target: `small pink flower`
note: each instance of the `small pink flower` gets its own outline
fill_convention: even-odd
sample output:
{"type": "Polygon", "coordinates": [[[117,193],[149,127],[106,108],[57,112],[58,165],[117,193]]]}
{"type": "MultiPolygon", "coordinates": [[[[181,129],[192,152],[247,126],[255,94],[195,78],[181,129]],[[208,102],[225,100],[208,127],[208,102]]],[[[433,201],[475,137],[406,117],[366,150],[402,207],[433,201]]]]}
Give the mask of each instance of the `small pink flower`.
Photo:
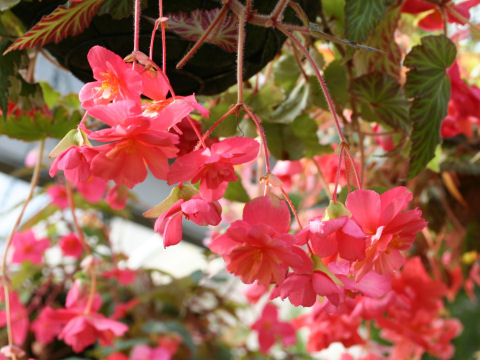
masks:
{"type": "Polygon", "coordinates": [[[59,245],[64,255],[69,256],[71,256],[77,259],[80,259],[83,253],[83,247],[79,239],[76,234],[72,233],[62,237],[59,241],[59,245]]]}
{"type": "Polygon", "coordinates": [[[79,94],[79,97],[83,107],[89,109],[97,104],[102,104],[125,99],[131,99],[140,102],[140,95],[142,91],[142,80],[140,75],[134,70],[130,64],[125,63],[121,57],[114,53],[100,46],[93,46],[90,50],[87,56],[88,60],[93,72],[93,76],[97,81],[88,83],[83,86],[79,94]]]}
{"type": "Polygon", "coordinates": [[[105,360],[129,360],[129,357],[122,353],[118,352],[114,352],[106,357],[105,360]]]}
{"type": "Polygon", "coordinates": [[[258,142],[252,139],[239,137],[232,137],[214,144],[210,148],[200,149],[179,157],[170,168],[167,178],[169,186],[179,182],[191,181],[193,183],[200,181],[200,193],[203,199],[212,201],[220,199],[224,194],[229,182],[235,181],[237,178],[233,166],[251,161],[257,156],[259,148],[258,142]]]}
{"type": "Polygon", "coordinates": [[[109,346],[114,345],[112,341],[114,337],[123,335],[128,329],[126,325],[122,323],[106,318],[103,315],[96,313],[90,314],[79,314],[71,318],[66,324],[59,335],[58,338],[65,341],[66,344],[72,346],[73,350],[78,353],[82,351],[88,346],[94,343],[98,340],[102,346],[109,346]]]}
{"type": "Polygon", "coordinates": [[[69,206],[67,194],[65,186],[61,185],[53,185],[49,187],[48,187],[46,192],[50,198],[51,203],[61,209],[65,209],[69,206]]]}
{"type": "Polygon", "coordinates": [[[47,306],[41,310],[39,316],[32,322],[31,328],[35,335],[35,339],[42,344],[46,345],[53,341],[55,338],[61,331],[63,327],[61,323],[55,320],[55,310],[47,306]]]}
{"type": "Polygon", "coordinates": [[[59,170],[63,170],[66,179],[75,184],[82,182],[86,182],[91,176],[90,164],[93,158],[98,152],[95,148],[87,146],[71,146],[56,157],[50,168],[49,175],[53,178],[59,170]]]}
{"type": "Polygon", "coordinates": [[[32,230],[27,230],[27,231],[15,234],[12,240],[12,244],[14,249],[12,259],[12,263],[21,263],[25,261],[29,261],[34,264],[42,264],[42,257],[45,250],[49,248],[49,241],[47,238],[37,239],[34,234],[32,230]]]}
{"type": "Polygon", "coordinates": [[[260,318],[250,327],[254,330],[258,332],[258,340],[262,353],[267,354],[270,349],[278,339],[281,339],[284,346],[292,345],[296,342],[295,329],[290,323],[281,321],[278,318],[278,310],[273,304],[269,303],[264,307],[260,318]]]}
{"type": "Polygon", "coordinates": [[[102,276],[106,278],[115,278],[120,285],[127,285],[133,283],[136,279],[136,272],[133,270],[127,269],[123,269],[115,268],[115,269],[108,271],[102,272],[102,276]]]}
{"type": "Polygon", "coordinates": [[[128,199],[129,193],[128,188],[122,185],[115,184],[108,192],[105,200],[109,204],[112,209],[119,210],[125,208],[128,199]]]}
{"type": "Polygon", "coordinates": [[[303,250],[295,245],[296,241],[295,237],[288,233],[290,226],[290,213],[285,201],[265,196],[254,199],[246,204],[243,211],[243,220],[234,221],[225,233],[213,239],[209,247],[215,253],[222,255],[226,263],[226,267],[228,271],[239,276],[245,284],[252,283],[256,280],[258,284],[268,286],[271,282],[280,283],[285,277],[289,267],[308,270],[308,257],[303,250]]]}
{"type": "MultiPolygon", "coordinates": [[[[10,292],[9,295],[11,315],[12,327],[12,331],[13,341],[15,345],[21,346],[25,341],[27,336],[29,325],[28,313],[27,310],[20,300],[17,292],[10,292]]],[[[6,318],[6,313],[4,310],[0,310],[0,328],[6,326],[7,321],[6,318]]],[[[5,303],[5,296],[2,288],[0,291],[0,300],[5,303]]]]}
{"type": "Polygon", "coordinates": [[[178,244],[182,238],[182,216],[201,226],[210,225],[217,225],[221,220],[221,213],[222,209],[218,201],[207,201],[196,195],[186,201],[182,199],[178,200],[169,210],[164,212],[156,221],[155,224],[154,231],[162,235],[165,247],[178,244]]]}
{"type": "Polygon", "coordinates": [[[172,356],[168,350],[162,347],[153,348],[147,345],[138,345],[133,348],[130,359],[133,360],[170,360],[172,356]]]}
{"type": "Polygon", "coordinates": [[[87,181],[75,183],[76,188],[88,202],[93,203],[98,203],[103,197],[106,191],[107,187],[107,181],[99,177],[91,176],[87,181]]]}

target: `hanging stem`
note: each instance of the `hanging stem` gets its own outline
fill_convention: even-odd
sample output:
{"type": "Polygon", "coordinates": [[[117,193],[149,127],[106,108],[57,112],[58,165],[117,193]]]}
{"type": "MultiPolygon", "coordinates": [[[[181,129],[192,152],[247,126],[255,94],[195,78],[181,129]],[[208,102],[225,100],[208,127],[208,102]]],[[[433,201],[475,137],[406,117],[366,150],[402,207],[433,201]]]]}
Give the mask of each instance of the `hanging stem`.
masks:
{"type": "MultiPolygon", "coordinates": [[[[44,150],[45,141],[43,138],[40,143],[40,147],[36,164],[32,176],[29,193],[23,204],[22,208],[7,239],[2,259],[1,281],[3,286],[5,301],[5,306],[7,329],[8,345],[13,347],[12,324],[9,291],[9,287],[7,269],[7,255],[12,242],[12,240],[21,222],[27,207],[33,196],[38,180],[40,172],[42,159],[44,150]]],[[[12,359],[16,360],[16,356],[14,354],[12,359]]]]}
{"type": "Polygon", "coordinates": [[[224,18],[228,10],[227,4],[224,4],[213,20],[202,35],[197,41],[194,45],[187,53],[178,63],[176,66],[177,69],[181,69],[186,63],[196,52],[203,44],[211,33],[220,23],[224,18]]]}
{"type": "Polygon", "coordinates": [[[347,143],[342,132],[336,111],[331,97],[327,87],[325,81],[320,72],[315,62],[306,49],[295,36],[285,29],[284,25],[276,24],[276,28],[277,28],[289,38],[293,43],[303,54],[311,65],[315,73],[327,101],[328,106],[331,113],[334,118],[338,133],[341,141],[347,143]]]}
{"type": "Polygon", "coordinates": [[[248,106],[244,105],[242,107],[244,108],[246,112],[253,121],[255,124],[260,135],[262,142],[263,147],[264,149],[264,153],[266,166],[266,170],[267,174],[271,174],[271,169],[269,157],[269,153],[266,140],[265,134],[260,122],[256,116],[251,110],[248,106]]]}
{"type": "Polygon", "coordinates": [[[195,133],[201,144],[203,148],[205,148],[207,147],[201,133],[198,130],[194,123],[193,119],[189,116],[187,116],[187,120],[195,133]]]}
{"type": "Polygon", "coordinates": [[[71,211],[73,221],[74,225],[75,231],[81,243],[85,250],[92,259],[92,263],[90,269],[91,282],[89,294],[86,306],[83,314],[89,314],[91,310],[95,296],[96,290],[96,281],[95,260],[93,257],[93,253],[86,241],[83,232],[76,216],[75,205],[73,194],[73,191],[71,183],[67,181],[66,185],[67,195],[68,200],[71,211]]]}
{"type": "Polygon", "coordinates": [[[362,183],[358,174],[357,170],[355,166],[355,162],[353,156],[349,150],[348,147],[348,145],[344,145],[345,147],[346,158],[347,157],[348,157],[352,166],[353,172],[357,186],[358,189],[362,189],[362,183]]]}
{"type": "Polygon", "coordinates": [[[134,9],[134,52],[139,51],[139,30],[140,20],[141,4],[141,0],[135,0],[134,9]]]}
{"type": "Polygon", "coordinates": [[[237,111],[240,106],[239,104],[236,104],[233,106],[221,117],[207,130],[203,136],[203,140],[205,140],[213,131],[223,120],[236,111],[237,111]]]}
{"type": "Polygon", "coordinates": [[[339,158],[339,162],[337,170],[335,185],[332,196],[332,200],[335,204],[337,200],[337,193],[339,182],[341,170],[343,154],[344,152],[344,147],[341,145],[340,153],[339,158]]]}
{"type": "Polygon", "coordinates": [[[159,0],[159,16],[161,23],[161,28],[162,48],[162,70],[165,75],[166,73],[166,41],[165,26],[163,14],[163,0],[159,0]]]}
{"type": "Polygon", "coordinates": [[[282,193],[290,208],[293,213],[300,228],[301,229],[303,229],[303,226],[300,220],[297,212],[286,191],[285,191],[283,187],[284,186],[280,187],[282,193]]]}
{"type": "Polygon", "coordinates": [[[237,104],[243,104],[243,74],[244,54],[245,34],[246,12],[242,12],[239,16],[238,20],[239,20],[238,28],[237,49],[237,85],[238,89],[237,94],[237,104]]]}

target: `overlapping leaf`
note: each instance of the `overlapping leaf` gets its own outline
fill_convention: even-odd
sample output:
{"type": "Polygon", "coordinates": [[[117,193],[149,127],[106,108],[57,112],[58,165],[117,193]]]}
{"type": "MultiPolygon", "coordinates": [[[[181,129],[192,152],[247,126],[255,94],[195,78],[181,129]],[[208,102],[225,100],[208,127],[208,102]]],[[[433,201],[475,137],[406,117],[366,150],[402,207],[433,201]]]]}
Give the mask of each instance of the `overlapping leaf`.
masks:
{"type": "Polygon", "coordinates": [[[43,46],[48,43],[52,42],[57,43],[68,36],[73,36],[82,33],[86,27],[88,27],[90,23],[103,1],[104,0],[82,0],[84,1],[71,3],[67,6],[60,6],[47,16],[43,16],[39,22],[31,29],[16,41],[6,50],[4,54],[14,50],[43,46]]]}
{"type": "Polygon", "coordinates": [[[353,81],[351,92],[359,104],[361,115],[364,120],[371,121],[380,122],[396,129],[409,130],[408,117],[408,102],[399,83],[393,78],[388,75],[376,72],[359,77],[353,81]]]}
{"type": "Polygon", "coordinates": [[[369,35],[384,17],[388,8],[393,2],[393,0],[347,0],[345,4],[345,36],[350,40],[356,42],[362,42],[366,41],[369,35]]]}
{"type": "Polygon", "coordinates": [[[448,103],[450,96],[450,80],[445,71],[453,62],[456,55],[455,45],[446,37],[442,35],[424,37],[420,45],[414,47],[405,59],[404,63],[410,70],[407,74],[407,81],[405,87],[406,94],[414,99],[410,108],[410,117],[413,123],[411,138],[410,164],[409,177],[417,175],[427,164],[433,158],[436,146],[440,143],[440,126],[447,113],[448,103]]]}

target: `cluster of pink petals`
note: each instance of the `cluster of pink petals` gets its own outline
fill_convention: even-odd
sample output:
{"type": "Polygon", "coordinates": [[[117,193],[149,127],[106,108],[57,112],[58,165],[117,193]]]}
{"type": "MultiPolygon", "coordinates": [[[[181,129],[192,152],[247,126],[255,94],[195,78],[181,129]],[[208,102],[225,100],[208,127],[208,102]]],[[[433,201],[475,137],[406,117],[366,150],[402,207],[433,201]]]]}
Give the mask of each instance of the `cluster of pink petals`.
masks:
{"type": "Polygon", "coordinates": [[[461,79],[459,64],[455,61],[453,65],[448,69],[448,73],[451,83],[451,95],[449,104],[447,117],[443,121],[441,125],[441,135],[445,138],[451,137],[462,134],[468,137],[473,136],[473,131],[474,125],[480,125],[480,118],[478,111],[480,104],[480,88],[474,85],[468,86],[462,78],[461,79]]]}
{"type": "Polygon", "coordinates": [[[43,253],[49,248],[50,244],[49,239],[45,238],[37,239],[33,231],[32,230],[28,230],[24,232],[15,233],[12,239],[13,251],[12,260],[11,258],[12,263],[22,263],[25,261],[29,261],[34,264],[41,264],[42,262],[43,253]]]}
{"type": "Polygon", "coordinates": [[[290,228],[290,213],[285,201],[267,196],[254,199],[246,204],[243,211],[243,220],[234,221],[225,233],[213,239],[209,246],[213,252],[222,255],[226,263],[226,267],[228,271],[240,277],[244,283],[252,283],[256,280],[259,285],[266,285],[283,281],[289,268],[293,267],[301,271],[308,271],[310,260],[304,251],[296,243],[296,238],[288,232],[290,228]]]}
{"type": "Polygon", "coordinates": [[[255,140],[249,138],[237,137],[232,137],[216,143],[205,149],[200,149],[189,153],[178,158],[170,168],[167,179],[170,185],[180,182],[190,181],[193,183],[200,181],[200,193],[203,198],[211,201],[220,199],[224,194],[229,182],[235,181],[237,178],[233,166],[249,162],[255,159],[259,150],[259,143],[255,140]]]}
{"type": "MultiPolygon", "coordinates": [[[[431,12],[419,22],[419,26],[423,29],[428,31],[431,30],[439,30],[443,28],[443,18],[441,12],[434,3],[424,0],[407,0],[403,5],[402,12],[414,14],[430,11],[431,12]]],[[[453,2],[447,1],[452,8],[458,13],[462,15],[464,18],[469,19],[470,17],[469,9],[479,4],[480,4],[480,0],[469,0],[454,4],[453,2]]],[[[463,25],[466,24],[464,20],[457,17],[449,11],[446,11],[449,23],[455,23],[463,25]]]]}
{"type": "MultiPolygon", "coordinates": [[[[88,137],[103,144],[93,147],[86,144],[70,147],[57,156],[49,172],[53,176],[62,169],[67,179],[76,185],[98,178],[104,181],[112,180],[117,184],[131,188],[146,179],[148,167],[154,176],[160,179],[166,179],[168,168],[168,159],[176,157],[177,151],[178,135],[168,131],[195,109],[206,115],[206,110],[197,103],[194,96],[166,98],[170,86],[167,79],[161,71],[127,63],[118,55],[100,46],[95,46],[88,52],[88,59],[96,81],[86,84],[80,92],[80,100],[90,116],[95,117],[109,127],[96,131],[87,131],[88,137]],[[141,94],[153,99],[142,103],[141,94]]],[[[113,206],[121,207],[123,197],[111,192],[109,197],[113,206]]]]}
{"type": "MultiPolygon", "coordinates": [[[[14,344],[21,346],[25,341],[27,336],[29,325],[29,321],[28,314],[27,310],[20,300],[17,292],[9,292],[9,300],[11,313],[12,331],[12,335],[14,344]]],[[[0,310],[0,328],[6,327],[7,321],[6,313],[4,310],[0,310]]],[[[5,301],[5,294],[2,288],[0,291],[0,300],[3,304],[5,301]]]]}
{"type": "Polygon", "coordinates": [[[262,353],[267,354],[276,341],[280,339],[284,346],[293,345],[296,341],[296,336],[295,329],[290,323],[281,321],[278,318],[278,310],[276,306],[271,303],[267,303],[264,308],[260,317],[251,327],[254,330],[258,332],[258,340],[262,353]]]}
{"type": "Polygon", "coordinates": [[[211,225],[218,225],[221,220],[221,213],[222,209],[218,201],[209,201],[205,200],[198,195],[194,195],[190,200],[179,199],[170,209],[166,211],[155,221],[154,231],[162,235],[165,247],[178,244],[182,238],[182,218],[184,217],[200,226],[211,225]]]}
{"type": "Polygon", "coordinates": [[[81,259],[83,252],[83,246],[80,241],[77,235],[73,233],[71,233],[62,237],[59,241],[59,245],[64,255],[73,257],[77,259],[81,259]]]}
{"type": "Polygon", "coordinates": [[[91,308],[89,312],[85,312],[88,299],[80,284],[76,281],[67,296],[65,309],[52,309],[48,307],[44,308],[32,325],[32,329],[36,336],[37,340],[45,344],[51,342],[56,337],[72,347],[75,352],[81,352],[88,346],[93,344],[98,340],[103,346],[111,346],[114,337],[123,335],[128,329],[126,325],[120,322],[107,318],[98,312],[101,305],[101,298],[96,294],[91,308]]]}
{"type": "Polygon", "coordinates": [[[352,215],[352,219],[356,222],[367,236],[365,259],[354,263],[358,279],[372,269],[381,274],[390,274],[399,269],[404,262],[404,257],[401,253],[402,250],[407,250],[413,242],[417,233],[421,231],[427,224],[421,217],[421,211],[417,209],[411,210],[405,210],[414,196],[404,187],[397,187],[387,191],[380,195],[373,190],[356,190],[348,195],[345,205],[352,215]]]}

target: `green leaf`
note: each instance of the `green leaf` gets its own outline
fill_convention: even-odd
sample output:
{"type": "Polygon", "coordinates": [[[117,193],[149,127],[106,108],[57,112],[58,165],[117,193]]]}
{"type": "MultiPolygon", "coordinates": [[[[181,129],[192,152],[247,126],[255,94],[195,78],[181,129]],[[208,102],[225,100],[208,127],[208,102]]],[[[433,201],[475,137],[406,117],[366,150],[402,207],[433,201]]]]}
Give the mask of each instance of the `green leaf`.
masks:
{"type": "Polygon", "coordinates": [[[264,122],[262,125],[264,129],[267,141],[268,148],[273,156],[277,159],[282,160],[298,160],[304,156],[305,146],[302,140],[296,137],[291,127],[287,124],[276,124],[264,122]]]}
{"type": "Polygon", "coordinates": [[[387,9],[387,14],[370,35],[366,44],[367,46],[384,51],[382,53],[371,51],[356,51],[354,55],[354,60],[357,76],[376,71],[385,73],[397,79],[399,78],[401,70],[402,53],[396,41],[394,36],[400,16],[400,6],[387,9]]]}
{"type": "Polygon", "coordinates": [[[331,149],[331,145],[321,145],[317,136],[318,126],[316,122],[312,118],[306,114],[298,116],[291,125],[293,133],[298,139],[302,140],[303,144],[305,147],[305,156],[310,158],[316,155],[322,154],[331,149]]]}
{"type": "Polygon", "coordinates": [[[232,201],[242,202],[244,203],[249,201],[250,199],[245,189],[242,184],[240,176],[237,175],[238,179],[236,181],[232,182],[229,183],[225,193],[223,198],[225,198],[232,201]]]}
{"type": "Polygon", "coordinates": [[[393,78],[388,75],[376,72],[362,76],[354,80],[351,88],[352,94],[360,106],[360,112],[363,119],[369,121],[380,122],[393,128],[408,131],[409,127],[408,120],[408,102],[399,83],[393,78]]]}
{"type": "MultiPolygon", "coordinates": [[[[108,14],[114,19],[119,20],[131,16],[133,11],[134,5],[134,0],[105,0],[98,11],[97,15],[101,15],[108,14]]],[[[145,6],[144,4],[141,5],[145,6]]],[[[144,3],[147,1],[143,2],[144,3]]]]}
{"type": "Polygon", "coordinates": [[[345,4],[345,0],[322,0],[322,9],[324,16],[324,18],[328,19],[328,24],[334,35],[338,37],[344,37],[345,19],[345,10],[344,12],[345,4]]]}
{"type": "Polygon", "coordinates": [[[61,94],[57,91],[56,91],[51,87],[49,83],[45,82],[39,82],[39,84],[42,90],[43,96],[43,97],[48,108],[51,109],[57,104],[61,96],[61,94]]]}
{"type": "Polygon", "coordinates": [[[20,37],[25,32],[25,28],[22,22],[11,10],[8,10],[0,13],[0,36],[5,37],[20,37]]]}
{"type": "Polygon", "coordinates": [[[436,146],[441,142],[440,126],[447,113],[448,103],[450,96],[450,80],[446,73],[446,69],[455,61],[456,51],[455,45],[444,35],[423,37],[420,45],[414,47],[406,57],[404,64],[410,69],[407,75],[407,81],[405,85],[405,90],[408,96],[414,98],[410,108],[410,117],[413,123],[413,128],[411,136],[410,169],[408,174],[409,178],[416,176],[428,163],[434,156],[436,146]]]}
{"type": "Polygon", "coordinates": [[[18,117],[14,115],[9,115],[6,121],[0,123],[0,134],[4,134],[12,138],[28,141],[34,141],[48,137],[61,139],[70,130],[77,126],[81,119],[81,114],[77,111],[70,115],[64,107],[57,107],[52,112],[51,116],[45,113],[41,110],[34,110],[28,113],[22,112],[18,117]]]}
{"type": "Polygon", "coordinates": [[[175,321],[171,321],[163,322],[151,320],[145,323],[142,327],[143,331],[148,333],[161,334],[168,334],[174,332],[178,333],[182,338],[184,344],[194,353],[196,352],[196,347],[190,334],[186,328],[180,323],[175,321]]]}
{"type": "MultiPolygon", "coordinates": [[[[348,80],[346,67],[338,60],[330,62],[324,71],[323,76],[328,89],[333,100],[343,108],[349,101],[348,80]]],[[[328,110],[328,106],[325,97],[316,77],[309,77],[310,89],[310,99],[313,104],[326,110],[328,110]]]]}
{"type": "Polygon", "coordinates": [[[273,65],[273,74],[275,83],[282,87],[287,93],[294,87],[297,82],[298,78],[300,74],[300,70],[293,54],[292,53],[283,54],[273,65]]]}
{"type": "Polygon", "coordinates": [[[350,40],[356,42],[362,42],[366,41],[369,35],[384,17],[387,9],[393,2],[393,0],[346,0],[345,7],[345,36],[350,40]]]}
{"type": "Polygon", "coordinates": [[[258,116],[263,119],[268,118],[274,111],[274,109],[283,103],[285,99],[282,89],[275,85],[273,81],[268,81],[267,83],[263,84],[258,92],[254,92],[250,90],[245,94],[245,103],[251,107],[254,113],[258,116]]]}
{"type": "MultiPolygon", "coordinates": [[[[9,90],[10,84],[9,77],[15,74],[14,64],[18,63],[20,59],[20,52],[13,52],[0,57],[0,108],[3,113],[4,120],[7,118],[8,101],[9,95],[9,90]]],[[[10,41],[6,40],[2,40],[0,43],[0,54],[12,43],[10,41]]]]}
{"type": "Polygon", "coordinates": [[[310,90],[309,89],[309,85],[303,78],[293,89],[289,94],[287,98],[270,114],[268,118],[264,116],[264,120],[272,122],[279,123],[287,124],[293,122],[295,118],[303,112],[307,108],[309,97],[310,90]]]}

